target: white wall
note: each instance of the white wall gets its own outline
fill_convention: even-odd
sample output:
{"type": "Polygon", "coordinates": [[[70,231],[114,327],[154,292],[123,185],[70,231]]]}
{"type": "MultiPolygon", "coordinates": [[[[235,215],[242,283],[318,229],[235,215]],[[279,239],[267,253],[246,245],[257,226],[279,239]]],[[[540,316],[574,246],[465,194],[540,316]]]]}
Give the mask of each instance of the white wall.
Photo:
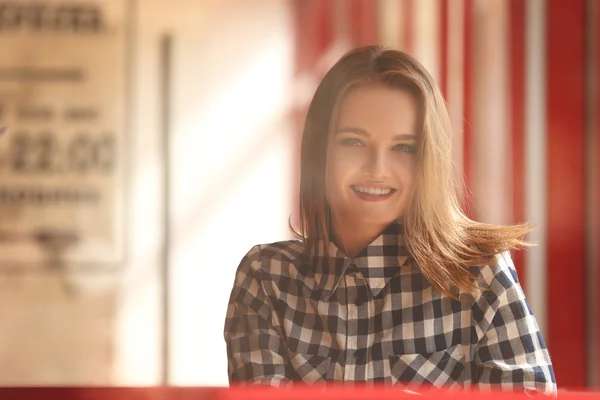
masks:
{"type": "Polygon", "coordinates": [[[172,235],[171,330],[170,385],[227,385],[225,348],[222,335],[226,306],[235,271],[240,260],[253,244],[289,238],[287,220],[292,210],[293,154],[294,138],[287,112],[292,71],[293,29],[288,2],[277,0],[204,0],[200,2],[163,0],[138,1],[135,59],[133,182],[130,221],[132,240],[131,263],[124,276],[116,321],[114,384],[139,385],[160,383],[161,366],[160,349],[160,287],[161,200],[160,159],[159,41],[161,33],[170,32],[174,36],[172,148],[172,235]]]}

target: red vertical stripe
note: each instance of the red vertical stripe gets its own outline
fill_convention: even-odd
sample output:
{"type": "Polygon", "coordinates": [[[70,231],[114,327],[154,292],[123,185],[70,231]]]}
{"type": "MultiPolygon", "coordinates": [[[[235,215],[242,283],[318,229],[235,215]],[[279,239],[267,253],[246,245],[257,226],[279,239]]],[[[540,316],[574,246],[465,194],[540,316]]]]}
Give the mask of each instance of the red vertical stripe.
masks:
{"type": "Polygon", "coordinates": [[[378,2],[369,0],[349,0],[350,2],[351,24],[350,29],[352,37],[352,42],[355,47],[376,44],[377,40],[377,33],[376,22],[377,14],[377,6],[378,2]]]}
{"type": "MultiPolygon", "coordinates": [[[[593,183],[594,187],[590,189],[595,190],[595,199],[600,202],[600,58],[600,4],[594,4],[593,24],[595,37],[594,38],[595,49],[594,70],[595,85],[594,90],[595,117],[593,134],[595,135],[595,141],[594,164],[596,180],[593,183]]],[[[594,338],[596,345],[596,354],[592,355],[596,361],[595,381],[598,388],[600,385],[600,294],[596,290],[596,313],[594,321],[589,321],[589,323],[595,323],[596,328],[595,331],[598,336],[594,338]]],[[[596,220],[594,223],[595,236],[598,241],[593,246],[596,252],[595,258],[596,262],[594,266],[596,275],[596,288],[600,288],[600,211],[596,209],[596,220]]]]}
{"type": "MultiPolygon", "coordinates": [[[[525,172],[524,165],[524,128],[524,118],[525,100],[524,96],[525,80],[525,49],[524,45],[525,31],[525,3],[521,0],[510,0],[509,9],[509,45],[510,79],[511,85],[510,96],[511,130],[512,154],[513,158],[512,162],[513,170],[512,180],[513,184],[512,190],[513,194],[513,222],[525,222],[524,195],[525,184],[524,179],[525,172]]],[[[524,258],[524,253],[520,251],[513,254],[514,263],[522,285],[525,289],[524,258]]]]}
{"type": "MultiPolygon", "coordinates": [[[[310,0],[316,3],[316,12],[314,16],[317,22],[316,24],[315,47],[316,59],[313,61],[317,62],[320,57],[332,44],[334,40],[334,21],[333,19],[335,15],[333,8],[334,2],[329,1],[310,0]]],[[[316,65],[313,62],[311,66],[316,65]]]]}
{"type": "Polygon", "coordinates": [[[448,65],[448,0],[440,0],[440,29],[439,33],[440,69],[440,79],[439,83],[440,89],[445,97],[447,96],[448,65]]]}
{"type": "Polygon", "coordinates": [[[548,237],[548,336],[558,383],[564,386],[584,387],[586,374],[585,352],[584,253],[584,104],[584,0],[548,0],[547,62],[548,68],[547,80],[548,150],[548,237]]]}
{"type": "Polygon", "coordinates": [[[472,46],[473,4],[473,0],[464,0],[464,15],[463,19],[464,23],[464,69],[463,73],[464,79],[463,111],[464,115],[463,142],[463,165],[466,188],[467,188],[467,197],[465,200],[464,207],[467,215],[472,216],[472,202],[470,194],[470,189],[472,181],[472,131],[471,126],[473,114],[472,99],[473,99],[472,86],[473,73],[472,68],[472,46]]]}
{"type": "Polygon", "coordinates": [[[414,16],[414,7],[413,0],[402,0],[402,19],[403,41],[402,45],[405,52],[409,53],[413,53],[414,47],[414,26],[413,22],[414,16]]]}
{"type": "Polygon", "coordinates": [[[316,4],[314,0],[294,0],[293,7],[295,35],[295,71],[296,75],[308,72],[314,64],[315,60],[315,45],[314,40],[316,31],[314,22],[316,4]]]}

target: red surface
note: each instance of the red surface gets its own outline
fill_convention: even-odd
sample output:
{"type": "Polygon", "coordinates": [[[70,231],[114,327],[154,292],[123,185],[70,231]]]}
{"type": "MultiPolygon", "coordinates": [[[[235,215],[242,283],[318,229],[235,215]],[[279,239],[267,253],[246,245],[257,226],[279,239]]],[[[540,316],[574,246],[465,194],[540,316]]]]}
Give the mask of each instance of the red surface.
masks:
{"type": "Polygon", "coordinates": [[[473,48],[472,34],[473,0],[464,0],[464,14],[463,18],[464,22],[464,68],[463,72],[464,80],[463,108],[464,112],[463,131],[463,164],[464,176],[466,187],[466,197],[464,203],[464,209],[468,216],[473,217],[470,187],[472,180],[472,130],[471,126],[473,114],[472,99],[473,99],[472,90],[472,80],[474,76],[472,68],[472,46],[473,48]]]}
{"type": "Polygon", "coordinates": [[[584,0],[548,0],[547,19],[547,48],[548,56],[547,60],[548,192],[547,240],[548,250],[548,336],[549,346],[559,385],[584,387],[586,378],[585,342],[584,263],[584,59],[584,0]]]}
{"type": "MultiPolygon", "coordinates": [[[[370,400],[414,399],[425,400],[448,399],[464,400],[479,399],[490,400],[494,399],[507,400],[530,399],[526,394],[490,392],[477,392],[426,390],[408,392],[399,388],[383,387],[370,388],[362,387],[341,387],[331,388],[299,386],[293,388],[279,389],[266,387],[240,388],[229,389],[225,388],[157,387],[131,388],[107,388],[89,387],[67,388],[22,388],[16,389],[10,388],[0,389],[0,398],[10,400],[163,400],[284,400],[308,399],[315,400],[359,399],[370,400]]],[[[600,399],[600,393],[561,393],[558,398],[566,400],[587,399],[600,399]]]]}
{"type": "MultiPolygon", "coordinates": [[[[512,162],[513,222],[518,223],[526,220],[525,215],[524,203],[525,195],[524,191],[525,185],[524,178],[525,174],[524,165],[525,131],[524,133],[525,97],[524,96],[525,80],[525,3],[521,0],[510,0],[509,9],[509,52],[511,92],[510,97],[510,113],[512,153],[512,162]]],[[[524,269],[525,262],[524,251],[515,251],[512,256],[522,286],[526,293],[526,277],[524,269]]]]}

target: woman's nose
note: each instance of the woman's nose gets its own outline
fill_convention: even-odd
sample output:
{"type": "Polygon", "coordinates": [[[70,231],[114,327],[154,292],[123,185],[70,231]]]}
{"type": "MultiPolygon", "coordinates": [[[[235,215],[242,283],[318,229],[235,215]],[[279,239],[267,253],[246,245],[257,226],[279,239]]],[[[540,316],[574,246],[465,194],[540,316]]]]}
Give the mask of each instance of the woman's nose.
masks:
{"type": "Polygon", "coordinates": [[[380,149],[372,149],[369,157],[367,161],[366,169],[370,177],[374,180],[378,181],[383,180],[389,177],[391,172],[389,155],[387,151],[380,149]]]}

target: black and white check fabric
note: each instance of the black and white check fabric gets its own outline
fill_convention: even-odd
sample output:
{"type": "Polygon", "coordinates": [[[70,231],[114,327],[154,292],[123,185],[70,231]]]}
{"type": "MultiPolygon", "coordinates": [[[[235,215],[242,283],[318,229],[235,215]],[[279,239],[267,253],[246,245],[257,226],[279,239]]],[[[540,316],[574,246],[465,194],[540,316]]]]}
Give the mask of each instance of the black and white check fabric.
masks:
{"type": "Polygon", "coordinates": [[[495,264],[478,269],[486,290],[476,297],[461,295],[460,302],[443,295],[430,284],[415,266],[404,244],[402,224],[392,224],[355,259],[348,258],[333,244],[316,246],[310,253],[300,241],[288,241],[253,247],[243,259],[238,269],[228,308],[224,332],[228,354],[230,382],[250,382],[277,385],[295,381],[312,382],[334,381],[401,384],[512,390],[531,389],[551,394],[556,392],[555,379],[550,359],[536,321],[526,301],[508,252],[498,256],[495,264]]]}

